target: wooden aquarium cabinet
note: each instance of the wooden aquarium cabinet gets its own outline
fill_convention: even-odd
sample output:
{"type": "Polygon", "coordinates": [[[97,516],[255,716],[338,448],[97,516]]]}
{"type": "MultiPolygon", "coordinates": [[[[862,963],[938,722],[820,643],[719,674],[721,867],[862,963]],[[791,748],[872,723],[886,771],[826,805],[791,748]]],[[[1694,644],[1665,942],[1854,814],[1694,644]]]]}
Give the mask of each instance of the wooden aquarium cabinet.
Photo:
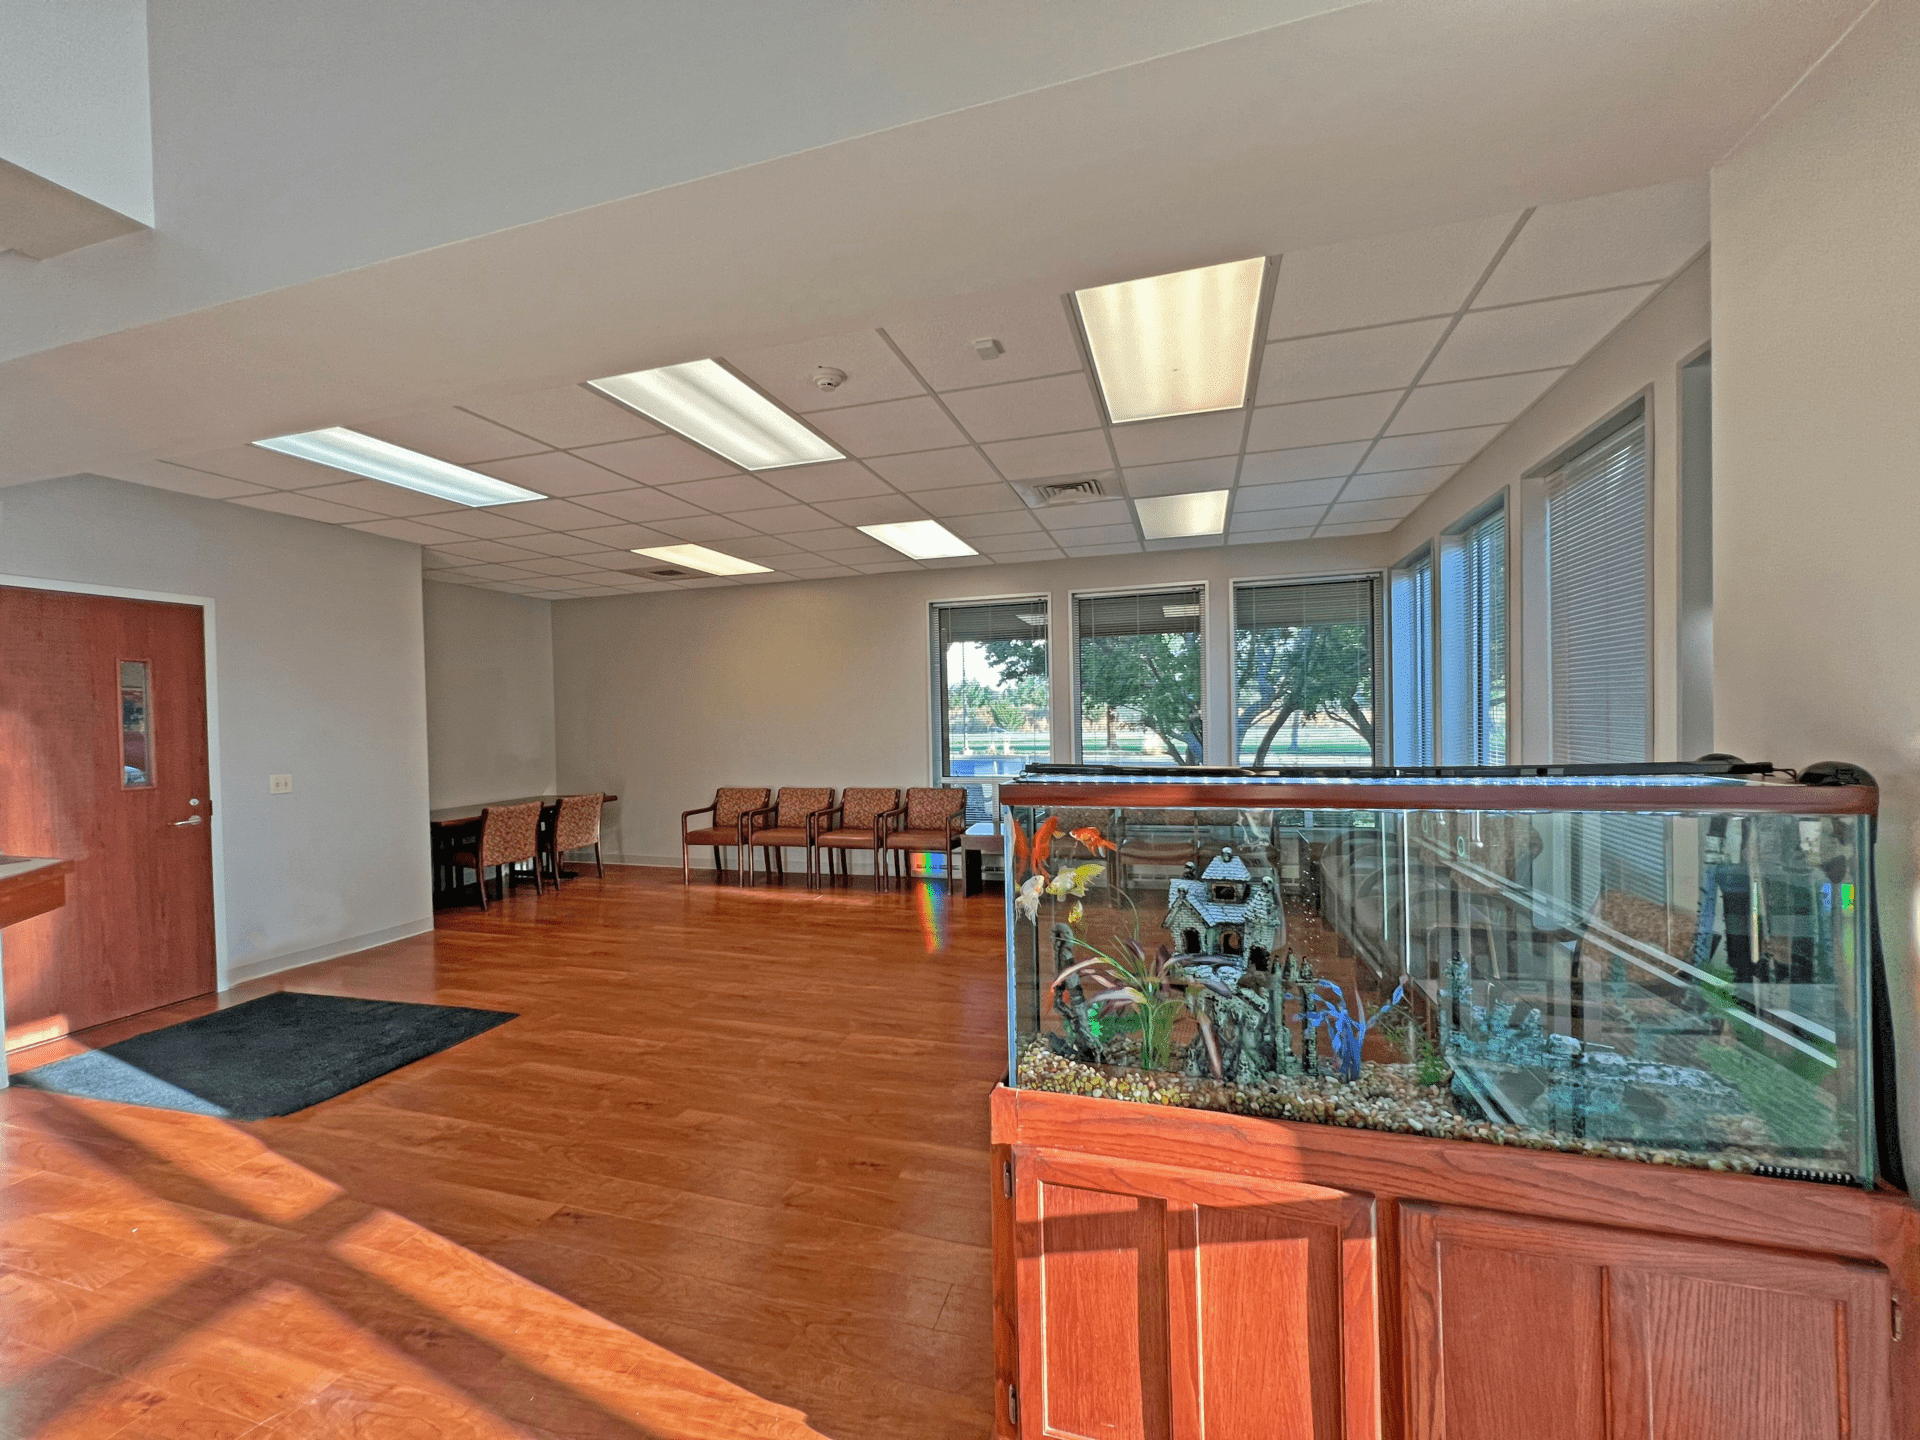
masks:
{"type": "Polygon", "coordinates": [[[1920,1436],[1920,1214],[1899,1194],[1001,1088],[992,1097],[998,1435],[1126,1440],[1845,1440],[1920,1436]]]}

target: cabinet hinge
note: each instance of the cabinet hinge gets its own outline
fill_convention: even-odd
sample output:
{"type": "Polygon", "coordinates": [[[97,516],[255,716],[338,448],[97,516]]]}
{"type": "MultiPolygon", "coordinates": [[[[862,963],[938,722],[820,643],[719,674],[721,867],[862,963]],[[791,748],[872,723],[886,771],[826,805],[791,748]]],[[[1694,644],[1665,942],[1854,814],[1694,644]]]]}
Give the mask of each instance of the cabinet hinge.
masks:
{"type": "Polygon", "coordinates": [[[1902,1309],[1899,1299],[1896,1297],[1891,1300],[1891,1334],[1893,1340],[1898,1341],[1902,1338],[1903,1330],[1903,1322],[1902,1309]]]}
{"type": "Polygon", "coordinates": [[[1009,1423],[1017,1429],[1020,1423],[1017,1388],[1010,1383],[1007,1388],[1007,1406],[1009,1423]]]}
{"type": "Polygon", "coordinates": [[[1003,1162],[1003,1193],[1006,1198],[1013,1198],[1013,1183],[1011,1162],[1003,1162]]]}

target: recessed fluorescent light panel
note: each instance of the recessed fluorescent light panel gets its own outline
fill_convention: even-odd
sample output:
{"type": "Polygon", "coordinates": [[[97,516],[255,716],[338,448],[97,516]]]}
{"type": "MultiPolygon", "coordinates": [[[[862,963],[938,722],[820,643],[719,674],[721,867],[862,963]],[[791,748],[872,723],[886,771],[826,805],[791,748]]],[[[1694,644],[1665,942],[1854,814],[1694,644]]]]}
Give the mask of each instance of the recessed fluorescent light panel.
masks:
{"type": "Polygon", "coordinates": [[[1134,503],[1145,539],[1155,540],[1218,534],[1224,531],[1229,492],[1224,490],[1139,498],[1134,503]]]}
{"type": "Polygon", "coordinates": [[[713,575],[727,576],[771,572],[767,567],[695,544],[682,544],[670,546],[636,549],[632,553],[700,570],[713,575]]]}
{"type": "Polygon", "coordinates": [[[971,556],[979,552],[934,520],[922,521],[858,526],[860,531],[913,559],[917,560],[971,556]]]}
{"type": "Polygon", "coordinates": [[[843,453],[714,360],[706,359],[587,382],[596,390],[749,470],[758,471],[844,459],[843,453]]]}
{"type": "Polygon", "coordinates": [[[252,442],[263,448],[470,507],[492,506],[548,498],[543,494],[347,429],[337,427],[252,442]]]}
{"type": "Polygon", "coordinates": [[[1074,292],[1110,420],[1119,423],[1237,408],[1244,405],[1266,260],[1260,257],[1074,292]]]}

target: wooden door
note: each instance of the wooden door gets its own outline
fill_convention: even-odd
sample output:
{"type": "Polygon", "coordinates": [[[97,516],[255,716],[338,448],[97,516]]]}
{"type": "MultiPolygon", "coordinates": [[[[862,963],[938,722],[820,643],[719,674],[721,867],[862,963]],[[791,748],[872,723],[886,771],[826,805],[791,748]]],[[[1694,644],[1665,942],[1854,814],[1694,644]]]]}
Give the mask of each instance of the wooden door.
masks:
{"type": "Polygon", "coordinates": [[[1891,1435],[1888,1356],[1891,1296],[1888,1273],[1878,1265],[1442,1207],[1402,1204],[1401,1243],[1410,1440],[1887,1440],[1891,1435]]]}
{"type": "Polygon", "coordinates": [[[1372,1202],[1332,1190],[1018,1148],[1014,1150],[1021,1435],[1086,1440],[1375,1440],[1379,1432],[1372,1202]]]}
{"type": "Polygon", "coordinates": [[[203,618],[199,607],[0,586],[0,852],[73,859],[66,907],[7,929],[3,957],[8,1046],[24,1045],[213,990],[215,975],[203,618]]]}

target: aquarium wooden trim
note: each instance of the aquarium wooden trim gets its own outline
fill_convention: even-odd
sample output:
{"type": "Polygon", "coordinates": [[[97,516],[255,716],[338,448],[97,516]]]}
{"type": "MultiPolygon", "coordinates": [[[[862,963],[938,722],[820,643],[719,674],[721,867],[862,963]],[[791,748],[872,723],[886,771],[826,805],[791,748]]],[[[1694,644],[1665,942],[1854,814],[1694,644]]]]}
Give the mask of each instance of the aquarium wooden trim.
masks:
{"type": "Polygon", "coordinates": [[[1874,786],[1822,786],[1787,783],[1667,786],[1658,785],[1524,784],[1479,785],[1469,782],[1409,785],[1305,781],[1248,785],[1223,779],[1181,782],[1051,783],[1041,780],[1002,785],[999,796],[1004,805],[1091,808],[1218,809],[1222,808],[1505,812],[1786,813],[1801,815],[1877,815],[1879,792],[1874,786]]]}

